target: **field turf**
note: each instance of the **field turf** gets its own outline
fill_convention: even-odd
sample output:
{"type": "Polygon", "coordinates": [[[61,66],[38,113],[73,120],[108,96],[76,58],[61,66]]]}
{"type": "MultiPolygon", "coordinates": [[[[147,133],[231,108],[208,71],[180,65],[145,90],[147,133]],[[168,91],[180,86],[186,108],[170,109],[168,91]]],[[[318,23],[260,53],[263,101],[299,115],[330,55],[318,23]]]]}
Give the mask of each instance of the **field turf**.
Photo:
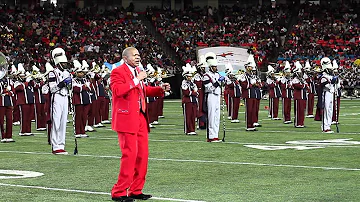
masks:
{"type": "MultiPolygon", "coordinates": [[[[240,123],[225,122],[226,134],[225,143],[206,143],[206,131],[200,130],[196,136],[186,136],[183,131],[183,118],[180,100],[166,100],[164,106],[164,118],[159,120],[160,124],[149,134],[149,167],[144,192],[155,196],[150,201],[210,201],[214,202],[249,201],[360,201],[360,133],[359,128],[360,100],[342,100],[341,105],[339,125],[340,133],[328,134],[321,133],[320,124],[312,119],[305,118],[306,128],[296,128],[291,124],[286,125],[279,121],[270,120],[267,116],[267,99],[261,102],[259,118],[262,125],[257,132],[245,132],[244,115],[244,107],[240,107],[240,123]]],[[[78,139],[79,155],[73,155],[74,143],[72,123],[68,124],[66,150],[71,154],[64,156],[52,155],[45,132],[37,132],[32,124],[35,137],[18,137],[19,126],[15,126],[13,131],[15,143],[0,143],[0,201],[13,202],[33,201],[38,202],[54,202],[111,201],[110,191],[117,178],[121,154],[117,140],[117,134],[111,130],[110,124],[103,128],[98,128],[96,132],[88,133],[90,137],[78,139]],[[15,170],[39,172],[44,174],[40,177],[12,179],[16,175],[5,170],[15,170]]],[[[219,138],[223,138],[223,121],[221,121],[219,138]]],[[[335,124],[331,128],[336,131],[335,124]]]]}

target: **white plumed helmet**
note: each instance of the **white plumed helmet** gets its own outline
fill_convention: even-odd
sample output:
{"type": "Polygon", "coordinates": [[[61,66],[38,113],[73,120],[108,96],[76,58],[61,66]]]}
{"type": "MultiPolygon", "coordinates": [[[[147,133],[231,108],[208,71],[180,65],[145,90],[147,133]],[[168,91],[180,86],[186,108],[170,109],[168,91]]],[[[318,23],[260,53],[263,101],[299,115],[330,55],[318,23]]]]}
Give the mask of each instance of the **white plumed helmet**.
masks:
{"type": "Polygon", "coordinates": [[[338,69],[339,67],[335,59],[332,61],[333,70],[334,69],[338,69]]]}
{"type": "Polygon", "coordinates": [[[24,67],[22,63],[19,63],[18,66],[17,74],[20,76],[25,76],[25,71],[24,67]]]}
{"type": "Polygon", "coordinates": [[[205,59],[208,67],[215,66],[217,66],[218,65],[217,60],[216,54],[212,52],[209,52],[205,54],[205,59]]]}
{"type": "Polygon", "coordinates": [[[63,62],[68,62],[65,52],[62,48],[55,48],[51,53],[51,55],[55,65],[56,65],[63,62]]]}
{"type": "Polygon", "coordinates": [[[287,61],[285,61],[285,66],[283,70],[285,73],[290,73],[291,71],[291,67],[289,62],[287,61]]]}
{"type": "Polygon", "coordinates": [[[247,61],[245,65],[245,67],[252,66],[250,67],[256,68],[256,63],[255,62],[254,55],[252,54],[250,54],[247,61]]]}
{"type": "Polygon", "coordinates": [[[321,59],[320,62],[322,69],[323,70],[328,69],[332,69],[333,67],[331,63],[331,60],[327,57],[325,57],[321,59]]]}
{"type": "Polygon", "coordinates": [[[296,61],[295,64],[295,68],[291,71],[294,73],[301,73],[302,71],[302,66],[299,61],[296,61]]]}
{"type": "Polygon", "coordinates": [[[225,64],[225,73],[228,74],[233,74],[233,68],[231,64],[230,63],[226,63],[228,64],[225,64]]]}
{"type": "Polygon", "coordinates": [[[82,67],[81,63],[77,60],[73,60],[73,64],[75,72],[76,71],[82,71],[82,67]]]}
{"type": "Polygon", "coordinates": [[[275,72],[275,69],[272,67],[274,66],[268,65],[268,69],[267,74],[271,74],[275,72]]]}

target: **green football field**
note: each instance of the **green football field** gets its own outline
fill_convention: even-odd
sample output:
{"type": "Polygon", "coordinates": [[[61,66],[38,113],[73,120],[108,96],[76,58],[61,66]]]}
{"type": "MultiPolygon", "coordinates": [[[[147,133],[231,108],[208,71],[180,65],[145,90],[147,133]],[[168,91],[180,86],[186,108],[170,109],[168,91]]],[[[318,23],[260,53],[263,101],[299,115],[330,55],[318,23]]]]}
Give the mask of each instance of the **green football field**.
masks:
{"type": "MultiPolygon", "coordinates": [[[[341,100],[340,133],[328,134],[321,133],[320,124],[312,119],[305,119],[306,128],[294,128],[293,124],[286,125],[279,121],[270,120],[265,109],[268,101],[262,100],[259,117],[262,127],[256,132],[245,132],[244,115],[244,107],[240,108],[240,123],[231,123],[227,119],[225,124],[226,132],[225,143],[207,143],[205,130],[198,131],[198,136],[186,136],[183,132],[183,118],[180,100],[166,100],[164,106],[164,119],[159,119],[160,124],[149,134],[149,167],[144,192],[155,196],[150,201],[210,201],[214,202],[251,201],[360,201],[360,135],[359,128],[360,100],[341,100]]],[[[52,202],[111,201],[110,191],[117,178],[121,154],[117,140],[117,134],[111,130],[110,125],[90,134],[89,138],[78,139],[79,155],[73,155],[74,143],[72,126],[69,122],[66,144],[66,150],[71,154],[64,156],[52,154],[45,133],[35,131],[34,137],[18,137],[19,126],[14,126],[14,138],[17,142],[0,144],[0,201],[13,202],[19,201],[52,202]],[[38,172],[41,176],[21,178],[22,174],[12,170],[38,172]]],[[[221,120],[219,136],[223,136],[223,124],[221,120]]],[[[336,131],[335,124],[331,128],[336,131]]]]}

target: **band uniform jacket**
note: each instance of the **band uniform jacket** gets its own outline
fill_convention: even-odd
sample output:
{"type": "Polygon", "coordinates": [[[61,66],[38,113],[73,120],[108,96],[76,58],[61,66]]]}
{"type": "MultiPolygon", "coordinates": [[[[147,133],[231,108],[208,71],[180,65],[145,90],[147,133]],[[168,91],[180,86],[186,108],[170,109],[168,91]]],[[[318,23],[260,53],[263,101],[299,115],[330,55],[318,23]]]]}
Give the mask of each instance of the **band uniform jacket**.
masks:
{"type": "Polygon", "coordinates": [[[14,85],[15,90],[16,94],[16,103],[17,105],[30,104],[34,104],[34,89],[33,91],[34,81],[32,80],[28,82],[26,82],[16,81],[14,85]]]}
{"type": "Polygon", "coordinates": [[[272,98],[279,98],[281,97],[281,93],[280,82],[278,80],[270,78],[267,78],[267,83],[269,90],[269,97],[272,98]]]}
{"type": "Polygon", "coordinates": [[[45,98],[42,92],[42,88],[44,85],[44,81],[39,81],[41,82],[35,82],[34,86],[33,90],[34,88],[34,93],[35,103],[37,103],[44,104],[45,102],[45,98]]]}
{"type": "Polygon", "coordinates": [[[202,116],[203,114],[203,109],[202,111],[203,107],[204,95],[203,76],[201,75],[202,74],[196,73],[193,79],[193,81],[197,87],[198,91],[198,110],[199,112],[198,117],[202,116]]]}
{"type": "Polygon", "coordinates": [[[305,81],[301,81],[298,77],[294,77],[292,80],[292,85],[294,89],[293,96],[295,100],[307,100],[307,83],[306,85],[305,81]]]}
{"type": "Polygon", "coordinates": [[[204,89],[206,94],[207,93],[218,95],[221,95],[221,90],[220,85],[221,85],[219,81],[218,80],[220,76],[220,74],[216,72],[217,73],[210,72],[210,71],[206,73],[205,73],[203,78],[203,82],[205,89],[204,89]]]}
{"type": "Polygon", "coordinates": [[[73,87],[73,97],[72,99],[73,105],[82,105],[91,104],[92,102],[90,92],[90,82],[85,78],[74,78],[73,81],[72,85],[73,87]]]}
{"type": "Polygon", "coordinates": [[[242,90],[242,98],[252,98],[261,99],[261,95],[260,88],[256,85],[261,85],[257,80],[257,79],[252,77],[254,76],[247,73],[246,73],[241,76],[240,81],[241,86],[242,90]]]}
{"type": "Polygon", "coordinates": [[[282,92],[282,98],[291,98],[289,99],[293,98],[293,87],[290,79],[286,78],[287,77],[282,77],[281,81],[280,79],[281,84],[280,84],[282,92]]]}
{"type": "Polygon", "coordinates": [[[197,91],[197,86],[191,81],[183,80],[182,83],[181,87],[182,89],[182,103],[198,103],[198,95],[199,95],[197,91]]]}
{"type": "Polygon", "coordinates": [[[229,79],[228,81],[227,79],[226,87],[227,85],[228,94],[230,98],[240,98],[241,96],[241,87],[239,81],[235,80],[236,81],[232,81],[229,79]]]}
{"type": "Polygon", "coordinates": [[[315,81],[313,76],[311,75],[304,74],[303,78],[304,78],[308,85],[308,93],[313,94],[317,93],[316,92],[315,81]]]}
{"type": "Polygon", "coordinates": [[[1,93],[0,106],[14,106],[13,98],[15,95],[13,85],[13,81],[8,78],[2,78],[4,79],[0,80],[0,91],[1,93]]]}
{"type": "Polygon", "coordinates": [[[94,84],[94,87],[97,97],[105,97],[105,89],[102,81],[100,80],[95,80],[93,84],[94,84]]]}
{"type": "MultiPolygon", "coordinates": [[[[145,101],[145,99],[141,99],[142,96],[146,97],[149,96],[154,97],[159,96],[164,96],[164,90],[160,87],[156,87],[146,86],[141,80],[138,85],[135,85],[133,80],[134,76],[130,70],[126,63],[124,63],[112,71],[110,77],[110,86],[112,93],[113,98],[112,103],[113,110],[112,111],[112,130],[119,132],[134,133],[138,132],[139,128],[140,121],[139,116],[141,116],[141,100],[145,101]]],[[[144,116],[147,117],[146,111],[144,116]]],[[[148,126],[148,132],[150,129],[148,126]]]]}
{"type": "MultiPolygon", "coordinates": [[[[154,79],[152,79],[148,80],[146,83],[145,81],[145,85],[153,87],[156,87],[156,84],[154,79]]],[[[149,96],[147,97],[146,98],[147,103],[151,103],[156,101],[156,97],[149,96]]],[[[152,107],[151,105],[150,107],[152,107]]]]}

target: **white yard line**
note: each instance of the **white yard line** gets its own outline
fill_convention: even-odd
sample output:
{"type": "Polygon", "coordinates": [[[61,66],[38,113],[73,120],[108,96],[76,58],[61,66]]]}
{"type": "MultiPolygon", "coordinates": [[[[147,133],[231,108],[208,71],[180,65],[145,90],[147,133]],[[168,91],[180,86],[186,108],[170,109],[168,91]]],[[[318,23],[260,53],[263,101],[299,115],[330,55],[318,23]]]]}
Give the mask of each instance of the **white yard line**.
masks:
{"type": "MultiPolygon", "coordinates": [[[[258,166],[277,167],[298,168],[312,169],[333,170],[355,171],[360,171],[360,168],[356,168],[334,167],[312,166],[281,164],[270,164],[264,163],[242,162],[238,162],[218,161],[200,160],[184,159],[180,159],[158,158],[149,158],[149,160],[158,161],[184,162],[203,163],[214,164],[218,164],[239,165],[243,165],[258,166]]],[[[33,152],[29,152],[9,151],[0,151],[0,153],[13,153],[20,154],[47,155],[54,155],[50,153],[33,152]]],[[[115,158],[119,160],[120,156],[110,156],[88,155],[83,155],[79,154],[75,156],[82,157],[103,158],[115,158]]],[[[71,156],[73,155],[68,155],[71,156]]]]}
{"type": "MultiPolygon", "coordinates": [[[[0,187],[1,186],[18,187],[23,188],[40,189],[45,190],[58,191],[69,192],[82,193],[89,194],[104,195],[108,195],[110,196],[112,194],[105,192],[86,191],[82,190],[65,189],[59,188],[53,188],[38,186],[19,185],[14,184],[10,184],[0,183],[0,187]]],[[[191,200],[179,199],[171,198],[153,197],[151,198],[153,199],[166,201],[170,201],[187,202],[204,202],[206,201],[191,200]]]]}

